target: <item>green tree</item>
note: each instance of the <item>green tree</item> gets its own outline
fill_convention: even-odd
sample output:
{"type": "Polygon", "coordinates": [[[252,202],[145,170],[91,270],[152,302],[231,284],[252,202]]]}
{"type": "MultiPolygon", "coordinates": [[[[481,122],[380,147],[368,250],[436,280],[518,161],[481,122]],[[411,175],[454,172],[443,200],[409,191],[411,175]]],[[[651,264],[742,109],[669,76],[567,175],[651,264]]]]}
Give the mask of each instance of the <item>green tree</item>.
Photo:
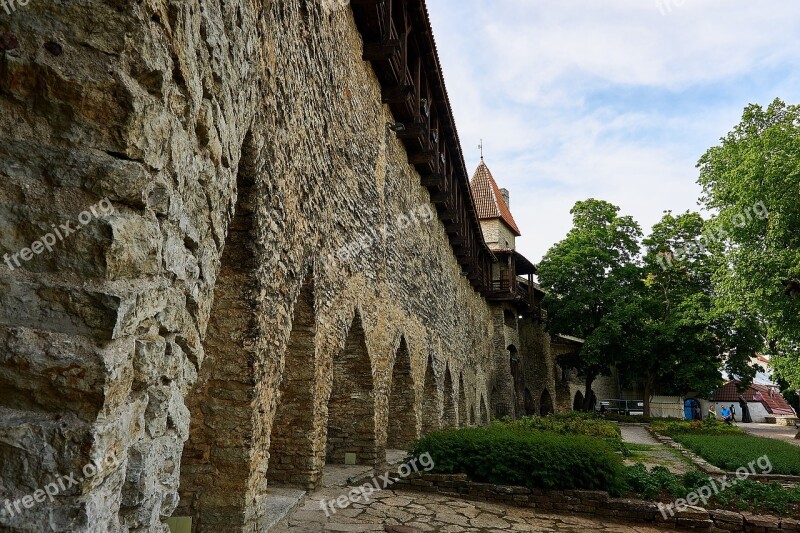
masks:
{"type": "Polygon", "coordinates": [[[667,393],[682,394],[691,391],[707,393],[718,387],[722,379],[720,371],[723,367],[749,381],[754,373],[747,363],[755,351],[758,341],[737,323],[740,318],[717,313],[712,277],[719,256],[719,244],[709,237],[709,229],[700,214],[689,212],[676,216],[669,212],[653,228],[651,235],[644,242],[646,249],[643,268],[644,289],[639,298],[641,312],[631,316],[639,318],[639,322],[628,326],[638,331],[629,341],[635,344],[622,352],[629,357],[620,361],[621,374],[638,376],[644,388],[645,415],[650,417],[650,402],[657,382],[667,393]]]}
{"type": "Polygon", "coordinates": [[[586,341],[580,352],[560,359],[559,364],[576,370],[585,377],[586,387],[584,409],[588,410],[591,400],[592,384],[599,375],[608,374],[626,343],[628,314],[636,309],[628,305],[640,281],[636,261],[639,250],[638,240],[641,236],[641,228],[630,216],[619,216],[619,208],[605,201],[589,199],[576,203],[572,210],[573,226],[566,238],[552,247],[538,266],[539,283],[548,294],[544,302],[547,307],[550,331],[582,337],[586,341]]]}
{"type": "Polygon", "coordinates": [[[800,389],[800,297],[800,200],[800,107],[787,105],[776,99],[766,110],[758,105],[749,105],[744,111],[741,122],[717,146],[710,149],[699,161],[700,176],[699,183],[703,188],[702,205],[716,213],[713,222],[717,228],[724,247],[724,260],[717,263],[713,276],[718,299],[717,306],[720,313],[754,320],[763,339],[764,348],[772,355],[772,363],[780,376],[796,389],[800,389]]]}

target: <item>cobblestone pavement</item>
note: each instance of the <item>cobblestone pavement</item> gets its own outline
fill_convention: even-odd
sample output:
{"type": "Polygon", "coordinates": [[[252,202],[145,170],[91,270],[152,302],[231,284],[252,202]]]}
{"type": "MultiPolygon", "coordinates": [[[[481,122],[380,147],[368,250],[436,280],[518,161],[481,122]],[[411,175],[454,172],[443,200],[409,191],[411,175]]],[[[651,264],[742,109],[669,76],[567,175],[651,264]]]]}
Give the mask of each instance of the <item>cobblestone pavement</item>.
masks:
{"type": "Polygon", "coordinates": [[[472,502],[441,495],[387,490],[373,494],[370,504],[356,503],[329,516],[322,510],[321,502],[334,499],[347,493],[349,489],[329,487],[319,490],[308,496],[283,520],[272,531],[278,533],[368,532],[383,531],[386,525],[403,525],[417,528],[422,531],[445,533],[487,532],[496,533],[512,531],[527,532],[564,532],[577,533],[589,531],[599,531],[609,533],[656,533],[664,530],[638,525],[628,525],[575,516],[544,514],[527,509],[483,502],[472,502]]]}
{"type": "Polygon", "coordinates": [[[794,439],[799,429],[793,426],[781,426],[774,424],[752,423],[750,424],[738,423],[737,426],[748,433],[758,436],[766,437],[784,441],[795,445],[800,446],[800,439],[794,439]]]}

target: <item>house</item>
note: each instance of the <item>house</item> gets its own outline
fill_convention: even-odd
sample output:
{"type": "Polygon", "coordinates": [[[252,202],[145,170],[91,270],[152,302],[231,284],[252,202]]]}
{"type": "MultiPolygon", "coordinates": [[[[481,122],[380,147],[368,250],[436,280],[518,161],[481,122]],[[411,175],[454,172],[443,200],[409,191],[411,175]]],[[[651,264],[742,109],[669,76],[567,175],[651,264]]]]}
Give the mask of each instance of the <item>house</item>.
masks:
{"type": "Polygon", "coordinates": [[[752,420],[757,423],[770,422],[774,423],[785,420],[787,424],[796,420],[796,414],[794,410],[781,394],[778,388],[774,386],[754,383],[740,392],[741,382],[735,379],[729,381],[723,386],[712,393],[710,399],[709,404],[714,406],[716,412],[719,413],[721,408],[735,404],[737,421],[741,421],[741,410],[739,406],[739,398],[740,394],[747,402],[752,420]]]}

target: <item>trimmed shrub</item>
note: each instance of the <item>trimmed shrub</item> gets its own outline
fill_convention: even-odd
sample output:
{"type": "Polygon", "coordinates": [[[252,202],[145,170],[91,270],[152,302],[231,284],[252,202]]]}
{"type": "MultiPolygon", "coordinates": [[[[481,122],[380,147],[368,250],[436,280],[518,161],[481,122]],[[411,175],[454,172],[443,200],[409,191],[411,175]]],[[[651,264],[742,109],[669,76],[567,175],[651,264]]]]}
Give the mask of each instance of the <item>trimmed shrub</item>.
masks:
{"type": "Polygon", "coordinates": [[[657,432],[671,436],[690,433],[716,435],[735,434],[741,434],[745,433],[741,429],[734,425],[729,425],[720,420],[711,418],[707,418],[700,421],[662,420],[658,420],[651,423],[651,428],[657,432]]]}
{"type": "Polygon", "coordinates": [[[564,435],[582,435],[602,439],[618,451],[624,451],[623,441],[618,424],[598,418],[589,413],[572,412],[567,414],[544,417],[527,417],[505,423],[495,423],[501,426],[529,431],[547,431],[564,435]]]}
{"type": "Polygon", "coordinates": [[[633,415],[626,415],[614,413],[607,413],[601,417],[606,420],[627,423],[649,423],[657,421],[676,421],[681,419],[670,417],[649,417],[633,415]]]}
{"type": "Polygon", "coordinates": [[[528,430],[498,424],[485,428],[464,428],[435,432],[424,437],[413,446],[411,452],[414,457],[429,452],[435,464],[434,472],[446,474],[460,473],[468,476],[472,481],[506,485],[525,486],[529,488],[606,490],[614,494],[620,494],[624,484],[622,477],[622,460],[607,443],[595,438],[579,435],[561,435],[550,432],[528,430]]]}

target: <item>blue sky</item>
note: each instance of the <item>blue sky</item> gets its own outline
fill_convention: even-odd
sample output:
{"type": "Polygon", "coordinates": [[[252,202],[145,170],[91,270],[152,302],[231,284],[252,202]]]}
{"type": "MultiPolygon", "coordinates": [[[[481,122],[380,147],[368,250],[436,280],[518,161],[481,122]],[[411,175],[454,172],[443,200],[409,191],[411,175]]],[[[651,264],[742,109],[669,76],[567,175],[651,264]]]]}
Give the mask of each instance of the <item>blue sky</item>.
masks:
{"type": "Polygon", "coordinates": [[[747,103],[769,104],[776,96],[790,103],[800,104],[800,2],[793,0],[427,0],[436,40],[468,168],[473,171],[479,160],[478,143],[484,138],[486,161],[499,185],[511,190],[511,208],[524,236],[518,240],[518,250],[537,262],[552,244],[562,239],[571,226],[570,209],[575,201],[593,197],[611,201],[639,222],[646,234],[666,210],[698,209],[697,160],[738,122],[747,103]]]}

